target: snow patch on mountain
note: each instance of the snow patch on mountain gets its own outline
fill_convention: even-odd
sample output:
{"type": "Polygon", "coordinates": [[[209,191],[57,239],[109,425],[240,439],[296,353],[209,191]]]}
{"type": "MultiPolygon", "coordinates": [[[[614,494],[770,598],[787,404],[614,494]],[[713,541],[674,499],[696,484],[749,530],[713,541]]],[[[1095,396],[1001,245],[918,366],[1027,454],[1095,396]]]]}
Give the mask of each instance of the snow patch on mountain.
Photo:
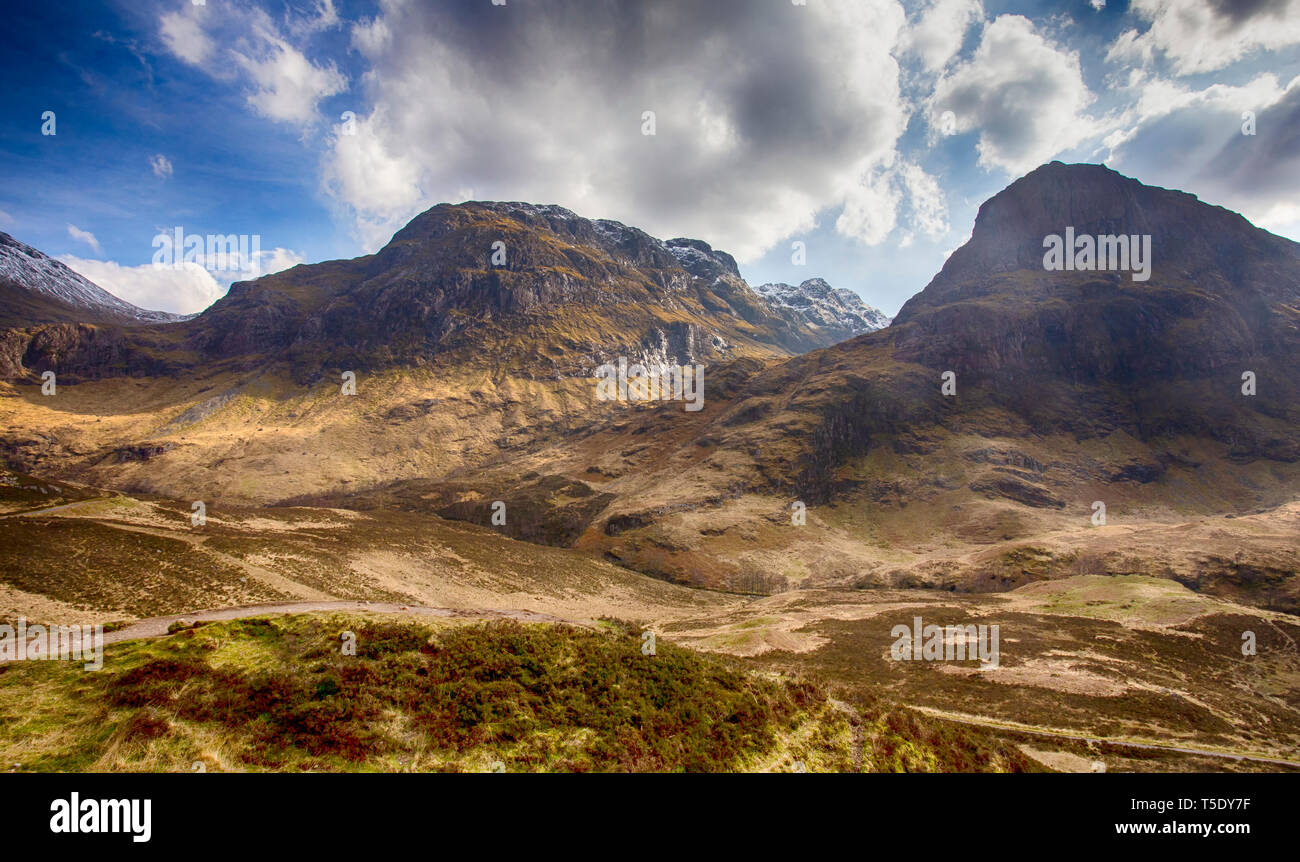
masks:
{"type": "Polygon", "coordinates": [[[890,318],[877,309],[867,305],[855,292],[842,288],[833,288],[821,277],[807,280],[796,286],[783,283],[768,283],[753,288],[775,308],[786,309],[812,328],[841,331],[848,338],[885,328],[890,324],[890,318]]]}
{"type": "Polygon", "coordinates": [[[665,241],[665,247],[679,262],[683,269],[698,277],[715,279],[725,275],[731,275],[739,280],[740,276],[736,262],[730,254],[713,248],[707,243],[701,240],[686,238],[675,238],[665,241]]]}
{"type": "Polygon", "coordinates": [[[75,272],[64,264],[21,242],[4,232],[0,232],[0,281],[7,282],[74,308],[127,321],[155,323],[182,320],[184,316],[142,309],[117,297],[75,272]]]}

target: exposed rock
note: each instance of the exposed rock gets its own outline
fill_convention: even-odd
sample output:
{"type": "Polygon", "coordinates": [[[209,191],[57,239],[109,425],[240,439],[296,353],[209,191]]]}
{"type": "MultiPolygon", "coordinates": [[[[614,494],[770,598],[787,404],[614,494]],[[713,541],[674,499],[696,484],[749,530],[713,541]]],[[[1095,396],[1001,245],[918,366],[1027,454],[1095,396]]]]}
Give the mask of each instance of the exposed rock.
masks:
{"type": "Polygon", "coordinates": [[[980,493],[1003,497],[1033,507],[1041,508],[1048,507],[1063,508],[1066,503],[1046,489],[1017,477],[1003,475],[980,480],[970,483],[970,490],[980,493]]]}

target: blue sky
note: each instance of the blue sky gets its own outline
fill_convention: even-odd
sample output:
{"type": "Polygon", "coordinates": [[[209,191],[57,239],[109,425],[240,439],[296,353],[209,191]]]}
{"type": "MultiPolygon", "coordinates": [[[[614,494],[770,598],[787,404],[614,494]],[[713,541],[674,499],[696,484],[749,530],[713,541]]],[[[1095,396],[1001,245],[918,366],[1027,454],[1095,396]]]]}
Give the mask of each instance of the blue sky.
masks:
{"type": "Polygon", "coordinates": [[[802,6],[782,0],[665,0],[652,4],[590,0],[417,0],[256,2],[169,0],[160,2],[30,4],[9,11],[0,140],[0,229],[58,258],[125,299],[150,308],[189,312],[205,307],[245,273],[150,267],[157,233],[259,235],[258,272],[373,251],[413,215],[441,201],[507,199],[562,204],[585,216],[617,218],[662,237],[693,235],[734,254],[751,283],[823,277],[893,314],[968,236],[979,203],[1045,160],[1100,162],[1151,184],[1182,188],[1285,236],[1300,238],[1300,0],[1158,0],[1009,3],[974,0],[809,0],[802,6]],[[806,244],[806,264],[791,263],[793,241],[806,244]],[[1245,111],[1254,112],[1254,135],[1242,134],[1245,111]]]}

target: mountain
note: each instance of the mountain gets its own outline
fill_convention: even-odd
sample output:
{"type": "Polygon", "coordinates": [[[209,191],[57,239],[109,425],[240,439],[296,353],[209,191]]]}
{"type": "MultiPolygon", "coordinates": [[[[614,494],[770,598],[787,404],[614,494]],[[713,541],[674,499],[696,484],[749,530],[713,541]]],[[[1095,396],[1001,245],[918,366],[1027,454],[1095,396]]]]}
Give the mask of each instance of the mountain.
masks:
{"type": "Polygon", "coordinates": [[[898,315],[898,357],[999,383],[1048,376],[1082,384],[1159,384],[1227,375],[1235,393],[1242,371],[1270,369],[1274,394],[1288,393],[1283,401],[1294,403],[1293,376],[1286,369],[1300,344],[1295,303],[1300,287],[1300,245],[1252,226],[1238,214],[1202,203],[1188,193],[1150,187],[1098,165],[1064,165],[1057,161],[1019,180],[981,206],[970,242],[954,252],[927,288],[907,302],[898,315]],[[1063,234],[1070,227],[1075,235],[1148,237],[1150,243],[1148,280],[1125,271],[1044,271],[1044,237],[1063,234]]]}
{"type": "Polygon", "coordinates": [[[48,350],[35,341],[12,348],[26,374],[42,367],[88,371],[50,400],[13,385],[0,403],[0,449],[15,469],[113,489],[224,503],[280,503],[409,512],[483,524],[517,539],[572,548],[666,580],[759,594],[797,587],[921,586],[964,591],[1006,590],[1038,579],[1074,574],[1159,574],[1200,590],[1273,608],[1300,609],[1300,555],[1291,536],[1300,513],[1287,510],[1300,484],[1300,394],[1292,372],[1300,357],[1300,262],[1296,245],[1183,193],[1150,187],[1099,166],[1052,163],[1016,181],[981,207],[970,239],[888,327],[821,348],[837,336],[778,301],[745,285],[730,257],[694,239],[657,240],[619,223],[583,219],[562,208],[515,203],[444,204],[417,217],[374,256],[302,266],[233,287],[228,296],[190,322],[126,327],[82,327],[83,339],[48,350]],[[705,364],[704,408],[597,400],[592,368],[615,356],[705,364]],[[1070,233],[1151,237],[1148,272],[1045,269],[1044,241],[1070,233]],[[339,391],[343,370],[357,371],[357,395],[339,391]],[[495,501],[511,513],[503,525],[491,521],[495,501]]]}
{"type": "MultiPolygon", "coordinates": [[[[824,449],[805,452],[801,470],[785,474],[789,485],[821,500],[834,493],[834,470],[847,458],[873,448],[872,432],[917,436],[921,426],[954,427],[990,408],[1008,411],[1028,434],[1066,433],[1082,440],[1120,432],[1157,446],[1175,436],[1192,435],[1217,440],[1237,459],[1300,460],[1294,428],[1300,417],[1300,389],[1289,371],[1300,356],[1300,245],[1260,230],[1235,213],[1198,202],[1192,195],[1146,186],[1100,166],[1051,163],[1019,180],[981,206],[970,241],[955,252],[927,287],[906,303],[889,328],[766,371],[750,383],[746,399],[785,398],[785,408],[811,405],[812,397],[782,390],[781,380],[801,380],[801,389],[819,393],[824,449]],[[1148,235],[1152,243],[1150,280],[1134,281],[1128,272],[1044,270],[1043,238],[1072,226],[1076,234],[1148,235]],[[943,372],[954,372],[958,395],[945,399],[939,382],[943,372]],[[1244,372],[1251,372],[1268,393],[1242,394],[1244,372]],[[857,372],[877,377],[857,384],[831,381],[857,372]],[[846,413],[872,411],[845,425],[846,413]]],[[[732,409],[754,413],[756,404],[741,404],[732,409]]]]}
{"type": "Polygon", "coordinates": [[[374,256],[296,268],[252,282],[239,284],[195,322],[193,344],[219,359],[239,355],[272,356],[288,361],[300,377],[329,368],[378,368],[404,364],[487,364],[544,377],[586,376],[600,363],[622,355],[633,361],[675,363],[716,362],[739,358],[787,356],[833,343],[837,336],[779,314],[743,281],[732,257],[696,239],[659,240],[616,221],[586,219],[560,207],[511,202],[474,202],[437,206],[415,218],[374,256]]]}
{"type": "MultiPolygon", "coordinates": [[[[302,266],[232,286],[226,296],[194,318],[164,325],[51,324],[0,331],[0,375],[30,384],[45,370],[56,371],[61,385],[126,380],[154,382],[85,409],[97,417],[92,428],[57,417],[16,416],[0,447],[16,464],[53,464],[86,480],[166,494],[200,485],[208,495],[259,502],[346,491],[391,481],[443,479],[507,456],[516,464],[542,447],[579,437],[629,409],[626,403],[593,405],[592,373],[604,362],[706,364],[708,398],[716,398],[757,369],[840,338],[775,308],[744,282],[732,257],[697,239],[660,240],[616,221],[585,219],[561,207],[512,202],[472,202],[434,207],[414,219],[375,255],[302,266]],[[359,375],[361,398],[331,403],[345,371],[359,375]],[[362,434],[351,450],[326,445],[332,434],[362,434]],[[57,430],[34,436],[28,430],[50,421],[57,430]],[[268,432],[247,437],[252,416],[268,432]],[[277,404],[272,415],[261,415],[269,397],[277,404]],[[125,411],[109,423],[103,409],[125,411]]],[[[447,486],[449,512],[463,510],[455,484],[447,486]]]]}
{"type": "MultiPolygon", "coordinates": [[[[615,221],[585,219],[562,207],[512,202],[473,202],[435,207],[415,218],[378,252],[361,258],[306,265],[233,286],[221,300],[180,327],[137,331],[95,348],[64,338],[54,351],[32,341],[17,343],[9,350],[11,374],[50,368],[77,378],[189,373],[196,364],[246,370],[279,363],[300,383],[348,370],[371,371],[397,367],[488,367],[536,378],[584,377],[600,364],[624,355],[630,362],[678,364],[780,358],[831,344],[849,334],[848,329],[816,325],[773,305],[745,284],[732,257],[699,240],[679,238],[662,241],[615,221]]],[[[105,341],[105,335],[84,330],[82,339],[105,341]]]]}
{"type": "Polygon", "coordinates": [[[111,294],[72,270],[64,264],[0,231],[0,326],[8,327],[60,322],[137,323],[166,323],[184,319],[179,315],[141,309],[111,294]]]}
{"type": "Polygon", "coordinates": [[[781,585],[922,584],[957,589],[1000,589],[1067,572],[1166,574],[1190,585],[1293,610],[1300,609],[1300,552],[1262,513],[1290,504],[1300,483],[1300,389],[1292,371],[1300,360],[1300,247],[1185,193],[1150,187],[1100,166],[1052,163],[1017,181],[981,206],[971,238],[924,290],[905,305],[890,327],[762,370],[751,377],[657,478],[641,477],[636,491],[612,503],[579,545],[639,569],[698,583],[781,585]],[[1076,235],[1148,235],[1151,243],[1149,279],[1134,280],[1130,271],[1045,270],[1044,239],[1072,227],[1076,235]],[[790,529],[792,501],[808,506],[808,527],[790,529]],[[943,395],[944,373],[953,372],[954,395],[943,395]],[[1247,531],[1242,515],[1263,519],[1247,531]]]}
{"type": "Polygon", "coordinates": [[[865,304],[855,292],[842,288],[833,288],[822,278],[807,279],[797,286],[781,283],[770,283],[757,286],[755,290],[767,300],[780,313],[803,323],[816,331],[825,333],[836,342],[889,326],[890,319],[878,310],[865,304]]]}

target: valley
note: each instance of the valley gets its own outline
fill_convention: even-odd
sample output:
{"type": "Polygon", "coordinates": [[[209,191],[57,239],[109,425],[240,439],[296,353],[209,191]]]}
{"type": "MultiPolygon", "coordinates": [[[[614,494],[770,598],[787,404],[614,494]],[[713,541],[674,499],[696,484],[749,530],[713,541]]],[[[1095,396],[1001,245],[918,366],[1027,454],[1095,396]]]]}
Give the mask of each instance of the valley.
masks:
{"type": "MultiPolygon", "coordinates": [[[[967,726],[1009,751],[1034,750],[1025,757],[1046,767],[1079,750],[1111,769],[1300,768],[1300,731],[1290,694],[1300,682],[1294,617],[1200,595],[1168,579],[1136,575],[1072,575],[994,594],[962,595],[935,589],[796,589],[762,597],[706,591],[658,581],[576,551],[511,540],[488,528],[409,512],[265,507],[212,510],[205,527],[191,527],[188,506],[157,498],[112,495],[14,513],[0,520],[0,615],[39,623],[105,623],[108,658],[140,637],[174,639],[177,626],[242,619],[329,614],[380,620],[504,621],[602,630],[609,620],[629,620],[669,643],[728,659],[749,672],[815,680],[856,709],[914,709],[928,720],[967,726]],[[891,626],[917,616],[943,624],[977,621],[1001,625],[1002,661],[996,670],[981,670],[979,662],[902,664],[889,660],[891,626]],[[1241,631],[1256,633],[1258,655],[1241,656],[1241,631]]],[[[0,673],[0,692],[26,678],[12,664],[0,673]]]]}
{"type": "MultiPolygon", "coordinates": [[[[10,722],[0,756],[31,769],[161,769],[488,770],[498,762],[520,770],[1159,771],[1300,770],[1300,384],[1300,247],[1183,193],[1147,186],[1100,166],[1048,164],[1020,179],[982,206],[970,239],[890,322],[817,280],[749,288],[729,255],[695,239],[658,240],[634,228],[545,205],[487,202],[437,206],[414,219],[374,256],[297,267],[241,284],[198,316],[161,321],[118,309],[77,318],[69,292],[7,283],[20,298],[0,337],[0,619],[105,626],[110,682],[75,682],[65,669],[14,662],[0,667],[0,710],[16,719],[27,690],[38,691],[43,717],[70,710],[85,736],[36,720],[10,722]],[[1151,237],[1149,280],[1118,273],[1044,270],[1041,240],[1069,224],[1081,234],[1113,234],[1151,237]],[[601,371],[624,363],[704,367],[698,400],[601,399],[601,371]],[[999,660],[895,660],[892,630],[997,627],[999,660]],[[329,633],[351,625],[393,646],[352,667],[328,651],[329,633]],[[428,673],[476,705],[462,721],[412,700],[428,673]],[[678,750],[591,716],[627,707],[650,727],[668,721],[686,746],[678,750]],[[637,663],[642,633],[657,637],[683,687],[637,663]],[[443,638],[509,674],[508,692],[436,646],[443,638]],[[282,687],[288,712],[262,702],[261,686],[282,687]],[[673,696],[704,719],[679,727],[673,696]],[[499,240],[510,251],[498,268],[485,253],[499,240]],[[583,685],[609,679],[628,700],[583,685]],[[57,394],[41,394],[42,373],[57,374],[57,394]],[[260,721],[250,735],[232,715],[260,721]]],[[[42,261],[40,286],[61,273],[42,261]]]]}

